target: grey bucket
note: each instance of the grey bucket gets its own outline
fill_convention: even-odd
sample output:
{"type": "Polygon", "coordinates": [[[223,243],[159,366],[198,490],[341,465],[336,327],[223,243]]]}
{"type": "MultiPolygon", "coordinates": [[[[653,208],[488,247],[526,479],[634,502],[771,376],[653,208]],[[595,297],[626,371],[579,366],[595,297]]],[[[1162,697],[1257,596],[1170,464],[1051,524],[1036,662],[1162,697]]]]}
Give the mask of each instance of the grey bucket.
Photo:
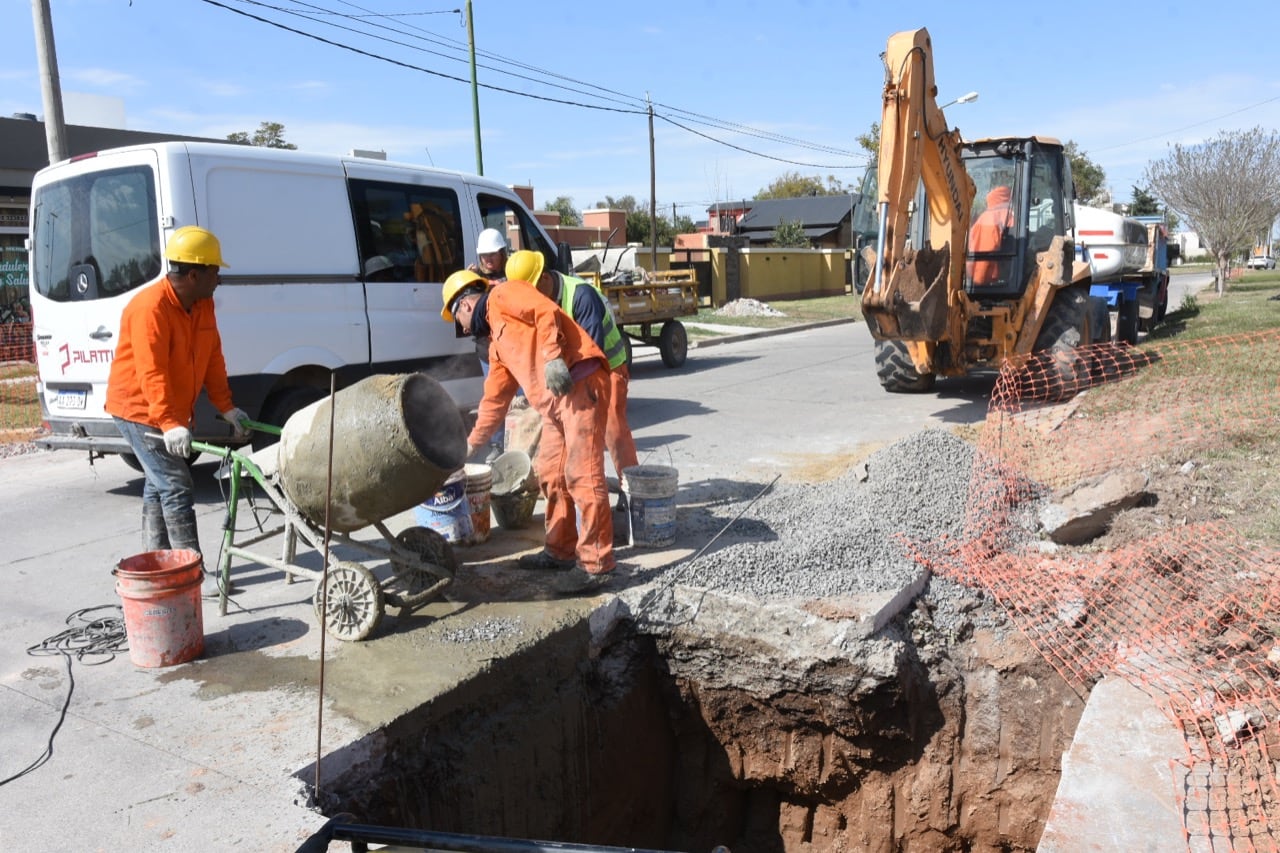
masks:
{"type": "Polygon", "coordinates": [[[283,427],[279,447],[280,482],[286,494],[303,516],[319,527],[325,523],[330,411],[334,413],[332,492],[330,526],[333,531],[352,532],[425,502],[465,461],[467,432],[456,404],[439,383],[422,373],[370,376],[294,414],[283,427]]]}
{"type": "Polygon", "coordinates": [[[667,546],[674,542],[677,530],[675,497],[678,486],[678,473],[675,468],[652,465],[641,465],[626,468],[622,471],[621,488],[627,499],[630,531],[629,541],[632,546],[651,547],[667,546]]]}

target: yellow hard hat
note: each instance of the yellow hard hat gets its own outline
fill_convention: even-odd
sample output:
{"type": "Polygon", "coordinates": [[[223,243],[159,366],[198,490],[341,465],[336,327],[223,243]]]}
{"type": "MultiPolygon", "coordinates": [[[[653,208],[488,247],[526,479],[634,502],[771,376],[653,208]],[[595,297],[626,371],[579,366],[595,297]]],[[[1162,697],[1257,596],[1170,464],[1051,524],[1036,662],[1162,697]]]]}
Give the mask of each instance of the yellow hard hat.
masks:
{"type": "Polygon", "coordinates": [[[452,312],[453,304],[460,294],[469,287],[477,285],[484,287],[486,283],[485,279],[474,271],[463,269],[453,273],[445,280],[442,290],[442,296],[443,306],[441,312],[442,319],[447,322],[454,322],[455,318],[452,312]]]}
{"type": "Polygon", "coordinates": [[[205,265],[216,265],[220,267],[229,267],[222,258],[219,240],[209,230],[196,226],[184,226],[173,232],[167,243],[165,257],[171,262],[205,265]]]}
{"type": "Polygon", "coordinates": [[[505,273],[508,280],[523,281],[530,283],[536,287],[543,271],[544,265],[544,257],[540,252],[529,250],[520,250],[510,256],[505,267],[505,273]]]}

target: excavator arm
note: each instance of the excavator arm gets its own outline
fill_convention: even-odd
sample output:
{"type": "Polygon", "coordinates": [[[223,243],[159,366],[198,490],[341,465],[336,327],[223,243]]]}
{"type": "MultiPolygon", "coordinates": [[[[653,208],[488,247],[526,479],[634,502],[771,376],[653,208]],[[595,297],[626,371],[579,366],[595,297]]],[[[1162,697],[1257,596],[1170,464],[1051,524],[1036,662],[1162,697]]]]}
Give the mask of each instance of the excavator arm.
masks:
{"type": "Polygon", "coordinates": [[[886,71],[878,167],[878,214],[880,221],[875,262],[862,295],[862,312],[875,338],[905,341],[919,371],[932,373],[935,347],[941,342],[963,347],[969,303],[963,289],[965,251],[975,187],[960,158],[960,133],[949,129],[943,112],[937,105],[931,45],[926,28],[891,35],[883,58],[886,71]],[[927,217],[924,245],[908,249],[908,221],[919,183],[926,189],[927,217]]]}

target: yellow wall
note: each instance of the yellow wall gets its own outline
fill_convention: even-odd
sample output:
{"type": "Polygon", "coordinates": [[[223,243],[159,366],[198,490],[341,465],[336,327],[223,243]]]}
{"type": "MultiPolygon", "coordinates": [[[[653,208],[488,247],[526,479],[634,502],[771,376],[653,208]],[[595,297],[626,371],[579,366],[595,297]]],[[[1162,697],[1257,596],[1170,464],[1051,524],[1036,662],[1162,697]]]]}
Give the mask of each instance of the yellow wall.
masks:
{"type": "MultiPolygon", "coordinates": [[[[851,291],[845,282],[847,262],[845,249],[791,249],[751,248],[739,252],[739,298],[752,298],[760,301],[798,299],[841,295],[851,291]]],[[[708,249],[712,265],[712,307],[719,307],[727,302],[726,267],[727,250],[723,248],[708,249]]],[[[651,254],[648,248],[637,248],[636,264],[646,269],[650,266],[651,254]]],[[[658,270],[670,269],[671,252],[665,248],[658,251],[658,270]]]]}

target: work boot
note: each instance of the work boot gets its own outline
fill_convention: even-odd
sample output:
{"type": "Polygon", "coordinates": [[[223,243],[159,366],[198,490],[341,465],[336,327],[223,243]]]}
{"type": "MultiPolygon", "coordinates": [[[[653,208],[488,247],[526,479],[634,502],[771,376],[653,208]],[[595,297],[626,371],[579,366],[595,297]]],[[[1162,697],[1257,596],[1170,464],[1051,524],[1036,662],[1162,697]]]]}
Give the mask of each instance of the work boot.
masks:
{"type": "Polygon", "coordinates": [[[161,505],[157,503],[143,503],[142,546],[144,552],[166,550],[170,548],[168,533],[161,505]]]}
{"type": "Polygon", "coordinates": [[[575,567],[575,559],[562,559],[554,557],[544,549],[534,554],[527,554],[520,557],[517,561],[518,568],[526,570],[553,571],[566,571],[575,567]]]}
{"type": "MultiPolygon", "coordinates": [[[[169,518],[167,524],[171,546],[175,550],[188,549],[201,554],[202,558],[201,562],[203,574],[201,593],[203,597],[209,598],[220,597],[220,579],[215,571],[211,571],[204,562],[198,538],[198,530],[193,510],[177,519],[169,518]]],[[[227,596],[233,592],[229,580],[226,591],[227,596]]]]}
{"type": "Polygon", "coordinates": [[[589,573],[579,566],[575,566],[572,570],[558,576],[551,582],[551,588],[557,595],[568,596],[585,593],[602,588],[608,583],[612,576],[612,572],[607,572],[596,574],[589,573]]]}

